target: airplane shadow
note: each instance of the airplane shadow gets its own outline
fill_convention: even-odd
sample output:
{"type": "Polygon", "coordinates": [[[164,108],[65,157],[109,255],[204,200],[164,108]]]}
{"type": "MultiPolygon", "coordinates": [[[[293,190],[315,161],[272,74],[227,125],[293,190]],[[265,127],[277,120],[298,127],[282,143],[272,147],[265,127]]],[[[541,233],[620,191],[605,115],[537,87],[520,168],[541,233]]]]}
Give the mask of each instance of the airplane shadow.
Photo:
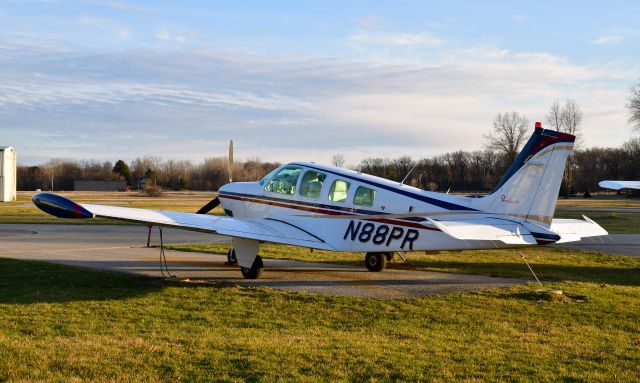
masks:
{"type": "Polygon", "coordinates": [[[61,303],[79,301],[98,301],[127,298],[146,295],[160,290],[163,285],[162,281],[156,279],[115,272],[89,270],[82,267],[69,266],[40,261],[19,260],[0,258],[0,304],[61,303]]]}

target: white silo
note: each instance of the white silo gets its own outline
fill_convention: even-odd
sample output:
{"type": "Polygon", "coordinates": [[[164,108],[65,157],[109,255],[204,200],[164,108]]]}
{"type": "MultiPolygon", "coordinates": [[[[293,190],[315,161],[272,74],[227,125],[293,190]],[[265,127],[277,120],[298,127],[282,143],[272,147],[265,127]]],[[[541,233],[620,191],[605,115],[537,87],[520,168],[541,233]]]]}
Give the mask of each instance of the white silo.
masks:
{"type": "Polygon", "coordinates": [[[16,200],[17,193],[16,192],[17,188],[16,171],[17,173],[16,152],[12,147],[9,146],[5,147],[0,147],[0,202],[12,201],[16,200]]]}

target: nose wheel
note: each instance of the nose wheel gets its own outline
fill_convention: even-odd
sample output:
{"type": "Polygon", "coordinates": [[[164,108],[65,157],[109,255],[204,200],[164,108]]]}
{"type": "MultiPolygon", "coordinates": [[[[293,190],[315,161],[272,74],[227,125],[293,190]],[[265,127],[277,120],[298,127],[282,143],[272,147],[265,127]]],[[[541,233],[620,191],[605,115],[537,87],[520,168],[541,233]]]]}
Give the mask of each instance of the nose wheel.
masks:
{"type": "Polygon", "coordinates": [[[369,271],[376,272],[380,272],[384,270],[387,262],[391,257],[390,253],[367,253],[365,257],[365,265],[369,271]]]}

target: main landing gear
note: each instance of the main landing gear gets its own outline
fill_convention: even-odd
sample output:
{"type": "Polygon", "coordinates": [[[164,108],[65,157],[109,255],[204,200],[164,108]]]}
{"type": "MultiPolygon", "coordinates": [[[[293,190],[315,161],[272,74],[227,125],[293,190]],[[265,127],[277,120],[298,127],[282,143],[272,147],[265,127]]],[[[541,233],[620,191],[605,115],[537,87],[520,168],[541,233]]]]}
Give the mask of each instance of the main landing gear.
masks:
{"type": "Polygon", "coordinates": [[[255,260],[250,268],[242,267],[241,268],[241,272],[244,278],[247,279],[255,279],[259,278],[262,272],[263,267],[264,267],[262,259],[260,256],[256,256],[255,260]]]}
{"type": "MultiPolygon", "coordinates": [[[[254,261],[252,266],[249,268],[244,267],[240,267],[242,275],[246,279],[256,279],[260,277],[262,272],[263,266],[262,258],[259,256],[257,256],[254,261]]],[[[234,248],[231,248],[227,253],[227,265],[234,265],[238,264],[236,252],[234,248]]]]}
{"type": "Polygon", "coordinates": [[[386,252],[380,253],[375,253],[371,252],[366,254],[365,259],[365,265],[369,271],[375,272],[379,272],[383,271],[386,267],[386,263],[392,260],[394,254],[386,252]]]}

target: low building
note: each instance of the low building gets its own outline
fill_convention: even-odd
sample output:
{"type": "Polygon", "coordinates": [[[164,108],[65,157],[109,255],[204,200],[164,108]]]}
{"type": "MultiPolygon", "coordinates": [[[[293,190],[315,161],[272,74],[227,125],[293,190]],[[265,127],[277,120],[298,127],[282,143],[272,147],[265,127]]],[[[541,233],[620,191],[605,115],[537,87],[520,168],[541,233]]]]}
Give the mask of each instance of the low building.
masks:
{"type": "Polygon", "coordinates": [[[16,177],[17,169],[16,154],[15,149],[9,146],[0,147],[0,202],[15,201],[17,197],[17,181],[16,177]]]}
{"type": "Polygon", "coordinates": [[[126,181],[104,180],[85,180],[81,181],[74,181],[74,191],[103,191],[107,192],[122,191],[127,191],[127,186],[126,181]]]}

